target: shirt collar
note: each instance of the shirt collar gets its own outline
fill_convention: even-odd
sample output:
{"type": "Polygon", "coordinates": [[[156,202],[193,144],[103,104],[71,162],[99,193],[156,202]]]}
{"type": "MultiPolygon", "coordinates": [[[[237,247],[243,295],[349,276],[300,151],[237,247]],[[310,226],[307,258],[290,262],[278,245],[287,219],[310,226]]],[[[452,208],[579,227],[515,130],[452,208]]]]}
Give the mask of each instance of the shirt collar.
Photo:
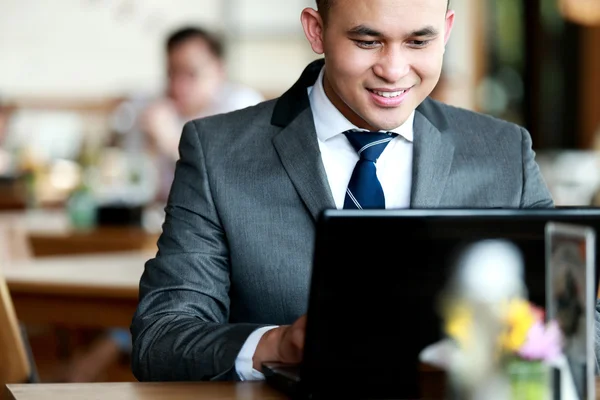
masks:
{"type": "MultiPolygon", "coordinates": [[[[310,104],[313,115],[317,136],[323,142],[331,138],[348,130],[359,128],[346,119],[338,109],[333,104],[326,95],[323,84],[323,79],[325,67],[323,67],[314,86],[308,88],[309,94],[310,104]]],[[[398,127],[389,131],[397,134],[412,142],[414,135],[413,128],[415,111],[413,111],[405,123],[398,127]]]]}

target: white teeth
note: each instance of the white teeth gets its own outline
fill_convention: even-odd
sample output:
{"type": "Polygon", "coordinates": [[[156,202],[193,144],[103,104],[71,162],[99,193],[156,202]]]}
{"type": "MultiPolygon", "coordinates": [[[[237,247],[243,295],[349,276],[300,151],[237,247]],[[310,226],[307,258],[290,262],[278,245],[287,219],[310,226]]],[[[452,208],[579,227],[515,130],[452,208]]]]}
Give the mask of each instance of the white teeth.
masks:
{"type": "Polygon", "coordinates": [[[372,91],[376,94],[383,97],[390,98],[397,97],[401,95],[406,91],[404,90],[400,91],[392,92],[388,92],[372,91]]]}

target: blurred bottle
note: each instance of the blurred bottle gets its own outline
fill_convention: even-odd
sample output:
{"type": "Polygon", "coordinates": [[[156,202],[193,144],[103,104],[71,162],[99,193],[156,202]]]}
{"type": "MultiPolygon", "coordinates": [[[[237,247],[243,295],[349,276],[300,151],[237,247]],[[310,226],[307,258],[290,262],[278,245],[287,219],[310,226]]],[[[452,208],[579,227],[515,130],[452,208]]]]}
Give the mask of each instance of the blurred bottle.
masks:
{"type": "Polygon", "coordinates": [[[98,155],[99,149],[91,143],[92,142],[88,140],[83,142],[81,151],[77,161],[81,168],[82,172],[80,182],[69,197],[66,206],[67,213],[72,227],[77,230],[90,230],[96,227],[97,223],[97,214],[98,204],[94,190],[95,179],[98,155]]]}
{"type": "Polygon", "coordinates": [[[31,209],[40,207],[39,194],[39,182],[44,168],[44,164],[42,160],[31,147],[25,146],[16,151],[17,165],[17,172],[23,181],[25,186],[26,198],[26,206],[31,209]]]}
{"type": "Polygon", "coordinates": [[[96,227],[97,217],[97,204],[92,190],[86,185],[82,184],[72,193],[67,202],[67,211],[72,227],[77,230],[90,230],[96,227]]]}

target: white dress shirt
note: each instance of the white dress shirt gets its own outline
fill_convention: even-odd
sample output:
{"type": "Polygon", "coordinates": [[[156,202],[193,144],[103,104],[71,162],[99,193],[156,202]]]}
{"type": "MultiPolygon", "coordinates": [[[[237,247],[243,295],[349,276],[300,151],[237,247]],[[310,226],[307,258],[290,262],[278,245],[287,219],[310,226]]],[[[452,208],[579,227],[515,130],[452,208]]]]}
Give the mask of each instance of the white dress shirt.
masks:
{"type": "MultiPolygon", "coordinates": [[[[311,110],[313,115],[322,160],[333,197],[337,208],[342,210],[344,203],[346,190],[359,156],[343,133],[349,129],[359,129],[346,119],[341,113],[331,102],[325,93],[323,85],[324,67],[314,86],[308,89],[311,110]]],[[[377,175],[383,189],[387,209],[396,208],[408,208],[410,203],[412,176],[414,110],[405,123],[399,127],[390,131],[399,134],[387,146],[376,163],[377,175]]],[[[255,380],[264,379],[263,374],[253,368],[252,357],[263,334],[277,326],[269,326],[254,331],[245,342],[235,362],[235,368],[241,380],[255,380]]]]}
{"type": "MultiPolygon", "coordinates": [[[[344,203],[346,190],[359,156],[346,137],[343,132],[358,128],[346,119],[327,97],[323,87],[324,68],[320,74],[316,85],[310,89],[310,104],[314,119],[317,136],[322,159],[336,207],[342,210],[344,203]]],[[[414,110],[407,121],[399,127],[390,131],[399,134],[387,146],[376,163],[377,175],[383,190],[387,208],[406,208],[410,206],[411,185],[412,181],[413,133],[414,110]]]]}

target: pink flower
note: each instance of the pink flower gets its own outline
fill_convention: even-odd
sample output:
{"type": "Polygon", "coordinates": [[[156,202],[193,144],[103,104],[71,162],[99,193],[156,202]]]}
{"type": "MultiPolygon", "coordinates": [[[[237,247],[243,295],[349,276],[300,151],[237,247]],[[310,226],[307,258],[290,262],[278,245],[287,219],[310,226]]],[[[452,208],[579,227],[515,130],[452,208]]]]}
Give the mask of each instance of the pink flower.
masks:
{"type": "Polygon", "coordinates": [[[517,353],[523,358],[529,360],[541,360],[549,362],[560,356],[562,349],[562,338],[560,329],[556,321],[551,321],[546,327],[541,321],[537,321],[529,330],[526,341],[517,353]]]}

